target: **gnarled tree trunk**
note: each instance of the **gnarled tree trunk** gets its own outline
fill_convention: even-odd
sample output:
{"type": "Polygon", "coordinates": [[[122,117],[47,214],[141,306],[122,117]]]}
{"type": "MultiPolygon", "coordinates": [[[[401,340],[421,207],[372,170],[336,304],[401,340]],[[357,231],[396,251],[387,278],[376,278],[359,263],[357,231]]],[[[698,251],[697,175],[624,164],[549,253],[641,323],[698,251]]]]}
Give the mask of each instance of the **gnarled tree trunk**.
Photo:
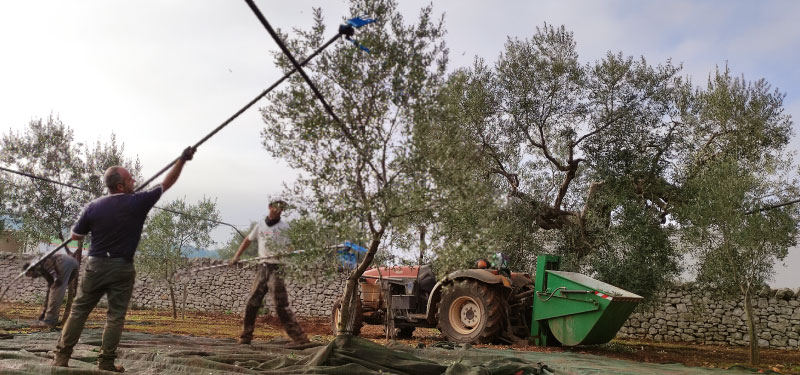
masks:
{"type": "Polygon", "coordinates": [[[746,315],[748,332],[750,343],[749,364],[752,366],[758,366],[760,363],[758,340],[754,319],[754,315],[750,290],[749,288],[744,291],[744,300],[746,315]]]}
{"type": "Polygon", "coordinates": [[[172,309],[172,313],[173,319],[177,319],[177,314],[176,301],[174,289],[174,281],[170,277],[167,281],[169,289],[172,309]]]}
{"type": "Polygon", "coordinates": [[[343,296],[337,331],[337,335],[352,335],[355,321],[355,316],[357,304],[357,299],[359,298],[358,287],[358,280],[372,263],[382,237],[383,231],[374,234],[365,257],[354,271],[350,275],[347,280],[343,296]]]}

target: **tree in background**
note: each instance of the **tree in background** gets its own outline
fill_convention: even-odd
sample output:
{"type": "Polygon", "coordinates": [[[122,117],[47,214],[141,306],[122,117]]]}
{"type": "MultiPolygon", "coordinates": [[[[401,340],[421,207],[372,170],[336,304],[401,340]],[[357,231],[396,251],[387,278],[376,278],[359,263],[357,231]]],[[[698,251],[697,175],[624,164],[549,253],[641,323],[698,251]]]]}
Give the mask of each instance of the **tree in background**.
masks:
{"type": "Polygon", "coordinates": [[[492,244],[505,251],[523,246],[518,265],[534,260],[523,255],[543,249],[565,255],[565,265],[646,297],[667,285],[680,271],[681,252],[678,241],[681,217],[694,209],[690,181],[713,167],[713,161],[729,152],[743,158],[774,151],[788,141],[787,123],[780,94],[767,92],[764,81],[753,84],[751,89],[736,93],[727,70],[712,75],[709,87],[697,88],[679,75],[680,67],[669,63],[655,65],[614,52],[590,64],[580,64],[572,34],[563,27],[543,26],[528,40],[509,39],[493,67],[478,58],[471,68],[454,71],[443,90],[441,119],[425,127],[428,155],[437,155],[436,187],[444,190],[449,212],[436,211],[444,251],[462,258],[483,251],[492,244]],[[528,232],[511,241],[508,233],[521,230],[528,232]],[[495,240],[495,232],[506,237],[495,240]]]}
{"type": "MultiPolygon", "coordinates": [[[[83,162],[80,158],[81,145],[74,140],[73,131],[58,119],[51,116],[45,122],[41,119],[31,121],[24,132],[17,133],[13,131],[3,135],[0,159],[5,166],[27,173],[46,177],[63,183],[80,185],[83,174],[83,162]]],[[[34,247],[40,243],[50,243],[54,238],[65,239],[69,229],[85,203],[83,195],[68,187],[16,175],[4,174],[4,179],[8,188],[10,210],[22,223],[21,229],[15,233],[19,240],[28,248],[34,247]]]]}
{"type": "MultiPolygon", "coordinates": [[[[632,268],[636,282],[619,285],[646,296],[672,278],[678,268],[678,253],[667,240],[670,224],[665,220],[672,191],[668,156],[672,158],[677,129],[688,108],[681,100],[691,88],[677,74],[680,68],[668,63],[654,67],[643,60],[610,53],[600,60],[586,65],[579,62],[572,34],[563,27],[544,25],[528,40],[509,39],[493,67],[478,58],[471,68],[458,70],[450,76],[443,92],[444,116],[428,130],[428,138],[434,140],[432,149],[441,141],[440,154],[451,159],[441,164],[461,170],[470,186],[486,185],[478,189],[492,196],[479,199],[490,220],[475,220],[476,227],[446,232],[448,243],[459,244],[496,242],[501,250],[518,252],[518,263],[532,270],[533,254],[541,249],[565,255],[565,261],[590,274],[597,274],[595,255],[602,250],[620,260],[634,256],[640,265],[632,268]],[[484,232],[487,227],[499,227],[514,235],[514,241],[494,240],[484,232]],[[665,264],[660,273],[640,266],[644,264],[665,264]],[[655,235],[659,240],[648,243],[641,241],[655,235]]],[[[477,214],[468,202],[474,197],[453,188],[447,195],[452,202],[463,202],[450,206],[467,210],[444,215],[443,227],[459,227],[461,217],[477,214]]],[[[455,177],[447,175],[439,187],[447,186],[455,177]]]]}
{"type": "Polygon", "coordinates": [[[107,193],[107,188],[103,179],[105,170],[111,166],[122,166],[126,168],[135,180],[141,180],[141,165],[138,156],[134,159],[129,159],[125,157],[125,144],[117,142],[116,135],[112,133],[108,143],[97,142],[92,146],[85,146],[83,153],[85,162],[84,179],[83,181],[85,185],[91,192],[87,197],[87,201],[107,193]]]}
{"type": "MultiPolygon", "coordinates": [[[[420,121],[415,125],[414,142],[422,158],[422,166],[430,177],[428,184],[431,212],[419,221],[426,234],[427,257],[433,264],[436,273],[440,276],[459,269],[474,267],[476,260],[497,252],[502,252],[510,257],[512,269],[523,270],[533,263],[532,259],[542,249],[532,230],[533,216],[524,204],[506,197],[501,187],[492,183],[487,173],[491,166],[474,140],[473,134],[465,124],[465,118],[471,116],[482,117],[478,113],[487,110],[483,87],[468,86],[467,75],[457,73],[450,76],[439,97],[439,110],[427,121],[420,121]]],[[[406,248],[413,247],[417,239],[406,232],[406,248]]]]}
{"type": "Polygon", "coordinates": [[[173,318],[177,318],[177,308],[175,296],[175,279],[178,271],[186,266],[188,262],[187,253],[188,247],[205,248],[214,244],[209,233],[217,225],[210,220],[220,220],[215,201],[205,198],[193,205],[186,203],[184,199],[179,199],[166,204],[165,209],[185,213],[181,215],[176,215],[166,210],[159,210],[156,214],[148,216],[135,259],[138,268],[153,278],[167,283],[170,293],[173,318]]]}
{"type": "MultiPolygon", "coordinates": [[[[443,29],[441,20],[434,19],[431,7],[422,8],[416,24],[405,24],[394,0],[358,0],[350,2],[351,15],[367,14],[378,21],[359,30],[358,40],[372,51],[368,54],[346,43],[328,49],[308,65],[307,70],[342,122],[333,121],[318,103],[308,85],[297,75],[292,76],[287,87],[270,95],[269,104],[261,110],[267,126],[261,131],[266,149],[302,173],[290,194],[293,203],[307,210],[323,231],[358,228],[368,252],[346,283],[341,318],[341,332],[352,332],[352,314],[356,306],[358,278],[369,266],[390,227],[403,224],[402,219],[429,209],[428,191],[420,181],[425,178],[425,169],[421,168],[414,144],[409,140],[414,124],[431,115],[437,90],[442,84],[448,54],[442,41],[443,29]]],[[[299,38],[287,43],[296,56],[307,55],[327,38],[320,9],[314,10],[314,25],[310,31],[298,31],[299,38]]],[[[279,54],[276,62],[285,70],[291,69],[288,60],[279,54]]],[[[330,236],[327,241],[338,243],[346,238],[330,236]]]]}
{"type": "Polygon", "coordinates": [[[141,169],[138,160],[134,162],[124,156],[124,145],[117,146],[116,139],[113,133],[109,144],[98,142],[90,149],[74,139],[73,131],[56,117],[50,116],[45,122],[41,119],[33,120],[23,132],[10,131],[1,138],[0,160],[6,167],[90,190],[89,192],[26,177],[6,173],[2,173],[3,184],[6,189],[5,210],[21,222],[23,227],[15,233],[26,247],[33,247],[40,243],[50,243],[52,239],[64,240],[83,206],[89,201],[103,194],[104,188],[102,177],[106,167],[113,165],[123,165],[136,177],[141,169]]]}
{"type": "Polygon", "coordinates": [[[773,190],[764,176],[740,167],[736,161],[718,162],[718,167],[699,176],[695,182],[697,189],[706,191],[697,195],[698,210],[692,215],[692,226],[685,239],[694,246],[694,253],[698,259],[696,267],[698,284],[716,292],[718,296],[730,297],[738,295],[743,301],[750,344],[750,364],[756,367],[759,363],[759,341],[752,300],[773,276],[775,263],[785,258],[789,248],[797,244],[798,214],[795,206],[760,211],[762,194],[771,194],[773,190]]]}
{"type": "MultiPolygon", "coordinates": [[[[237,231],[232,229],[230,239],[226,242],[224,246],[217,249],[218,257],[222,259],[229,259],[234,256],[243,240],[242,235],[237,231]]],[[[258,255],[258,249],[257,242],[253,241],[244,252],[240,258],[245,259],[255,257],[258,255]]],[[[255,222],[251,222],[247,230],[242,232],[246,236],[250,233],[256,224],[255,222]]]]}
{"type": "Polygon", "coordinates": [[[791,118],[783,113],[782,104],[784,95],[771,89],[763,80],[752,82],[732,77],[727,69],[711,77],[707,89],[697,96],[703,104],[697,116],[704,119],[709,136],[704,137],[700,147],[691,150],[695,168],[688,170],[684,191],[686,204],[681,207],[680,217],[685,228],[683,240],[693,248],[693,253],[698,259],[696,266],[698,284],[716,292],[720,296],[738,296],[743,301],[750,345],[750,365],[759,365],[759,340],[752,300],[756,293],[774,276],[774,263],[785,258],[789,248],[797,244],[799,216],[797,205],[781,205],[800,196],[800,185],[792,173],[792,155],[785,153],[791,134],[791,118]]]}

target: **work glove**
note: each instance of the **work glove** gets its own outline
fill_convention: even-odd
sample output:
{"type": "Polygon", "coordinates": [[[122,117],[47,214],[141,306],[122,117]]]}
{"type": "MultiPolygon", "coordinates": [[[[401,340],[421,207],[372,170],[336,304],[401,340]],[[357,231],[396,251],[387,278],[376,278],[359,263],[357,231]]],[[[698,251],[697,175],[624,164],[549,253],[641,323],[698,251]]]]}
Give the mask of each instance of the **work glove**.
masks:
{"type": "Polygon", "coordinates": [[[183,152],[180,158],[183,161],[187,161],[192,160],[194,153],[196,152],[196,148],[189,146],[183,152]]]}

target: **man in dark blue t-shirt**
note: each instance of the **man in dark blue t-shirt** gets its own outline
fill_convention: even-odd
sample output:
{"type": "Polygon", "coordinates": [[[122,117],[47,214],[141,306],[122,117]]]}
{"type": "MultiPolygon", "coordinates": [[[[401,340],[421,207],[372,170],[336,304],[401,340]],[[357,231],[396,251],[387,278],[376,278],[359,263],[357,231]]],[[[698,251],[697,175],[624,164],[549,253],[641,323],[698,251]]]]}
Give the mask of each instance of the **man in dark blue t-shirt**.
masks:
{"type": "Polygon", "coordinates": [[[110,193],[87,204],[72,229],[72,239],[79,240],[91,233],[91,242],[85,272],[80,283],[81,287],[68,319],[65,323],[55,353],[54,366],[67,367],[73,348],[77,343],[89,314],[105,294],[108,302],[107,321],[102,338],[101,350],[98,356],[98,369],[121,372],[123,368],[114,364],[128,306],[133,290],[135,275],[133,260],[147,214],[163,193],[176,182],[186,161],[191,160],[195,149],[189,146],[168,173],[161,184],[142,192],[134,193],[134,179],[125,168],[118,166],[107,168],[104,178],[110,193]]]}

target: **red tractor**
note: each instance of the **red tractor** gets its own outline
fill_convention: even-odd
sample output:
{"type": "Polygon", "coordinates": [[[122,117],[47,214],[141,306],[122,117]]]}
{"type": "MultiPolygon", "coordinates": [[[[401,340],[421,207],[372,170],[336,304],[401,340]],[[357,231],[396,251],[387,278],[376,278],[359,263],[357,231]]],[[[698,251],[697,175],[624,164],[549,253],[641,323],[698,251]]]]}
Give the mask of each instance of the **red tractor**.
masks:
{"type": "MultiPolygon", "coordinates": [[[[461,343],[487,343],[501,340],[512,342],[528,336],[530,332],[534,289],[530,274],[512,273],[504,269],[477,268],[456,271],[437,281],[429,266],[375,267],[366,271],[359,282],[360,298],[357,308],[354,334],[359,335],[362,324],[384,325],[389,328],[393,327],[396,338],[410,338],[416,327],[438,328],[449,341],[461,343]]],[[[331,319],[332,331],[336,332],[341,302],[337,302],[333,308],[331,319]]]]}

